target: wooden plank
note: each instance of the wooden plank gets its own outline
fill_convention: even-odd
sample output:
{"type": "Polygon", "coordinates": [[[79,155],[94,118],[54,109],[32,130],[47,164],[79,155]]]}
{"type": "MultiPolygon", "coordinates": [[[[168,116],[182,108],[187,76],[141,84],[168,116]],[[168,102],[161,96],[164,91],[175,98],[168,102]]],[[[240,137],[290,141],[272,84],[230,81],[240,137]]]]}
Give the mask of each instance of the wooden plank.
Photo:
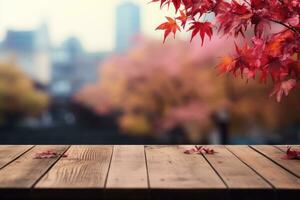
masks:
{"type": "Polygon", "coordinates": [[[34,188],[78,188],[76,189],[83,188],[87,189],[90,188],[104,188],[105,183],[108,171],[112,153],[112,146],[98,145],[83,146],[79,145],[75,145],[70,147],[70,149],[66,153],[68,156],[60,159],[53,167],[37,184],[34,188]]]}
{"type": "Polygon", "coordinates": [[[20,156],[25,152],[34,146],[32,145],[1,145],[0,148],[0,169],[2,168],[20,156]]]}
{"type": "Polygon", "coordinates": [[[281,158],[286,150],[284,146],[230,146],[212,146],[219,153],[212,155],[184,155],[182,146],[147,146],[145,150],[142,146],[79,146],[72,146],[66,153],[68,157],[49,159],[33,159],[36,153],[48,150],[52,150],[58,153],[64,153],[68,146],[37,146],[31,149],[30,145],[23,151],[19,150],[22,146],[7,146],[0,146],[0,160],[4,165],[0,170],[0,199],[21,199],[25,198],[40,199],[107,199],[150,199],[200,199],[273,199],[275,192],[279,200],[286,199],[300,195],[299,168],[300,164],[298,160],[285,160],[281,158]],[[271,189],[267,182],[273,186],[276,190],[271,189]],[[35,190],[30,189],[35,185],[35,190]],[[7,148],[11,150],[1,151],[7,148]]]}
{"type": "Polygon", "coordinates": [[[43,152],[49,150],[59,153],[63,153],[67,148],[67,146],[44,146],[40,145],[35,147],[27,152],[10,164],[1,170],[0,171],[0,188],[28,188],[32,187],[35,182],[56,162],[58,158],[44,159],[34,159],[36,153],[43,152]]]}
{"type": "Polygon", "coordinates": [[[244,162],[258,173],[271,183],[275,188],[280,189],[300,189],[300,179],[290,173],[279,166],[264,156],[250,148],[251,147],[243,146],[227,146],[228,149],[232,152],[244,162]]]}
{"type": "Polygon", "coordinates": [[[226,199],[226,186],[212,168],[202,155],[188,155],[183,153],[184,149],[180,146],[146,146],[146,159],[148,170],[150,192],[151,192],[150,198],[159,200],[161,199],[170,200],[180,199],[198,200],[200,196],[202,199],[226,199]]]}
{"type": "Polygon", "coordinates": [[[254,146],[250,146],[255,149],[279,165],[292,173],[300,178],[300,160],[289,160],[283,159],[284,153],[284,152],[273,146],[265,145],[252,145],[254,146]]]}
{"type": "Polygon", "coordinates": [[[148,188],[147,172],[145,159],[144,146],[142,145],[115,145],[114,148],[113,155],[109,172],[107,182],[106,188],[131,189],[143,189],[148,188]]]}
{"type": "Polygon", "coordinates": [[[218,153],[207,155],[209,154],[204,155],[218,173],[223,179],[227,185],[231,189],[247,189],[245,188],[254,189],[271,189],[272,187],[262,178],[254,171],[242,162],[234,155],[223,146],[209,146],[212,148],[218,153]]]}
{"type": "Polygon", "coordinates": [[[206,161],[203,156],[199,155],[188,155],[183,153],[183,149],[177,146],[146,146],[146,154],[148,169],[149,180],[151,189],[155,188],[160,189],[225,189],[226,187],[222,181],[206,161]]]}

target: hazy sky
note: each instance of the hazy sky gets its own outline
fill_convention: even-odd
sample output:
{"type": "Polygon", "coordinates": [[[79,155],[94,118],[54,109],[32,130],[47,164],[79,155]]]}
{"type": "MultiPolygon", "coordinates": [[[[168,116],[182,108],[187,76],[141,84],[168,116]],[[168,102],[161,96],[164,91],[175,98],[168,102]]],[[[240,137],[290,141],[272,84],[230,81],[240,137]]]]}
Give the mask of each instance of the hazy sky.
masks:
{"type": "MultiPolygon", "coordinates": [[[[54,44],[58,44],[68,37],[74,35],[80,38],[85,48],[90,51],[99,50],[110,50],[114,47],[115,37],[115,11],[117,5],[129,0],[0,0],[0,39],[2,40],[7,29],[32,29],[38,26],[41,22],[46,21],[49,26],[51,40],[54,44]]],[[[141,19],[142,33],[150,37],[162,37],[162,33],[154,30],[160,23],[164,21],[164,16],[168,13],[166,8],[164,12],[159,11],[159,4],[148,4],[149,0],[130,0],[140,5],[141,9],[141,19]]]]}

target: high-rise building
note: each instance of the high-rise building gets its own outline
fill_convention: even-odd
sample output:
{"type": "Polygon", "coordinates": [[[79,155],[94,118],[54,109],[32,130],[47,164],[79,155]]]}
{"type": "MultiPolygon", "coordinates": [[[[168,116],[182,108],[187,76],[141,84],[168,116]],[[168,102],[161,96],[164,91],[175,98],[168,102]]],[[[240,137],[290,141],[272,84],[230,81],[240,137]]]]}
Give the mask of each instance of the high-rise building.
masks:
{"type": "Polygon", "coordinates": [[[136,36],[140,31],[140,10],[139,6],[130,2],[127,2],[122,4],[117,7],[116,20],[116,49],[119,53],[129,48],[133,43],[134,36],[136,36]]]}

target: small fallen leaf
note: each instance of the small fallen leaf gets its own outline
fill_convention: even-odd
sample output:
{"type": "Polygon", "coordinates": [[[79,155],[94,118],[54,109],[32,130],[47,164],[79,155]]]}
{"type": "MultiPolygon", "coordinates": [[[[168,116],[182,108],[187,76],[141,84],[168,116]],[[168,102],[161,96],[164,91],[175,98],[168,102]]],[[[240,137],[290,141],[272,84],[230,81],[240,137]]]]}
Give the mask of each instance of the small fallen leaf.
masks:
{"type": "Polygon", "coordinates": [[[287,149],[286,153],[283,158],[286,159],[291,160],[296,159],[300,160],[300,150],[292,150],[292,147],[288,146],[287,149]]]}
{"type": "Polygon", "coordinates": [[[198,146],[196,145],[195,147],[188,149],[187,149],[183,152],[186,154],[212,154],[217,153],[213,150],[215,149],[208,148],[203,146],[198,146]]]}
{"type": "Polygon", "coordinates": [[[36,152],[34,159],[45,159],[56,158],[60,156],[63,157],[67,157],[67,155],[65,154],[56,153],[56,152],[49,150],[46,151],[37,153],[36,152]]]}

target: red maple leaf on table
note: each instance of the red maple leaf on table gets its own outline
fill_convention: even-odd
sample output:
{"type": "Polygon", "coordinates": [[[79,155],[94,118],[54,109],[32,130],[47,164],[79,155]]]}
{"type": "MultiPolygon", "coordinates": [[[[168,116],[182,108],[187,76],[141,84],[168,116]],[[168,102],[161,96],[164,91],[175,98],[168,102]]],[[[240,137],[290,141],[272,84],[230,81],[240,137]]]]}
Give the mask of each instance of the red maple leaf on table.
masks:
{"type": "Polygon", "coordinates": [[[38,159],[44,159],[57,158],[61,156],[62,157],[67,157],[67,155],[65,154],[57,153],[51,150],[47,150],[47,151],[36,153],[35,157],[33,158],[38,159]]]}
{"type": "Polygon", "coordinates": [[[292,147],[288,146],[287,148],[286,155],[282,158],[290,160],[295,159],[296,159],[300,160],[300,150],[292,150],[292,147]]]}
{"type": "Polygon", "coordinates": [[[195,145],[195,147],[188,149],[183,152],[186,154],[212,154],[216,153],[213,149],[202,146],[199,146],[195,145]]]}

